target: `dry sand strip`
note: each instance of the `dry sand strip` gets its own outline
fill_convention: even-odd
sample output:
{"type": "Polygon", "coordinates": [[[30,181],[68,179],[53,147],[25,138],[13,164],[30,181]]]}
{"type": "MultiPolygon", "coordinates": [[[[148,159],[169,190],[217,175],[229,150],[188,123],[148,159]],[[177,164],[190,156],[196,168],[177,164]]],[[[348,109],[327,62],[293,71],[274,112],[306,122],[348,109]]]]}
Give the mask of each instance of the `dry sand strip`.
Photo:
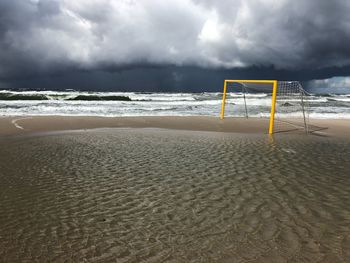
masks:
{"type": "MultiPolygon", "coordinates": [[[[264,118],[226,118],[223,120],[217,117],[196,116],[186,117],[73,117],[51,116],[32,116],[28,117],[0,117],[0,136],[7,136],[69,130],[76,130],[102,128],[158,128],[184,130],[222,132],[245,133],[267,134],[269,122],[269,120],[264,118]]],[[[319,132],[318,135],[341,137],[346,138],[350,138],[350,120],[345,120],[334,119],[330,120],[312,120],[311,123],[315,125],[329,128],[319,132]]]]}

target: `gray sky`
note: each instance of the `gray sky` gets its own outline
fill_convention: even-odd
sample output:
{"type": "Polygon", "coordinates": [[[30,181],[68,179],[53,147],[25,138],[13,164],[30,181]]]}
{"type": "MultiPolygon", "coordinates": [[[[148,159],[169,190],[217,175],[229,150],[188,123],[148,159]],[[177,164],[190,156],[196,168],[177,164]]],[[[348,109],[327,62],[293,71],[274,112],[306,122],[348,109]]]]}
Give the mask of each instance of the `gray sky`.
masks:
{"type": "Polygon", "coordinates": [[[326,79],[306,83],[311,87],[339,87],[346,90],[349,83],[350,65],[350,1],[340,0],[166,0],[0,0],[0,87],[28,88],[56,88],[143,90],[214,90],[221,89],[222,78],[239,77],[258,78],[295,79],[306,81],[316,79],[326,79]],[[346,77],[329,79],[336,76],[346,77]]]}

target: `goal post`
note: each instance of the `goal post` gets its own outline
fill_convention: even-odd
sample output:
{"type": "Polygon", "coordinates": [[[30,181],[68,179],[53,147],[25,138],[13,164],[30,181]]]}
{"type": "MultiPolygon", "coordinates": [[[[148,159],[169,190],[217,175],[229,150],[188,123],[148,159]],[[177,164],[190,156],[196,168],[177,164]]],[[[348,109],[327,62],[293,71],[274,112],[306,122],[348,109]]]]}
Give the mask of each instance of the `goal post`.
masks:
{"type": "Polygon", "coordinates": [[[221,119],[224,119],[227,90],[228,83],[238,83],[242,84],[246,83],[261,84],[268,84],[272,85],[272,96],[271,109],[270,116],[269,129],[268,133],[273,135],[274,130],[275,112],[276,106],[276,102],[278,85],[278,81],[276,80],[225,80],[224,83],[223,97],[222,100],[221,119]]]}
{"type": "Polygon", "coordinates": [[[310,125],[309,120],[310,102],[313,103],[307,92],[303,88],[299,81],[258,80],[233,80],[229,79],[224,81],[223,97],[222,98],[221,119],[224,119],[225,115],[225,107],[228,94],[228,88],[236,87],[237,83],[242,89],[242,94],[230,94],[230,103],[234,105],[235,111],[239,117],[244,112],[247,119],[248,117],[248,108],[252,108],[253,115],[260,117],[269,117],[268,133],[271,134],[279,132],[302,131],[309,133],[326,129],[325,127],[319,127],[315,125],[310,125]],[[264,92],[263,99],[257,102],[255,93],[259,93],[264,92]],[[253,97],[252,103],[250,104],[249,97],[253,97]],[[252,93],[246,93],[249,89],[252,93]],[[244,103],[244,107],[242,110],[242,105],[244,103]],[[242,98],[245,100],[242,102],[242,98]]]}

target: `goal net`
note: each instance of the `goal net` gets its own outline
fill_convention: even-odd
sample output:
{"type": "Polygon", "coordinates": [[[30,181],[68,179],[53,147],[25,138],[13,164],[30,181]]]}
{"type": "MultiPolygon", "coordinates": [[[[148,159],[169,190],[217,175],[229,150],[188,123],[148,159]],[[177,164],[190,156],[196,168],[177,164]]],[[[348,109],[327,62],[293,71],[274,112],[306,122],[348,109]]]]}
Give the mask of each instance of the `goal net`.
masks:
{"type": "Polygon", "coordinates": [[[296,131],[301,130],[307,133],[310,131],[309,112],[309,106],[306,97],[307,94],[298,81],[279,81],[278,83],[276,96],[275,113],[274,133],[281,132],[296,131]]]}
{"type": "Polygon", "coordinates": [[[230,106],[236,112],[229,112],[234,116],[241,116],[246,118],[253,117],[264,117],[269,119],[269,133],[292,132],[299,131],[309,133],[323,129],[320,127],[310,124],[309,114],[310,110],[308,99],[308,94],[303,88],[299,81],[255,80],[225,80],[221,117],[223,120],[225,112],[225,105],[227,97],[229,97],[230,106]]]}

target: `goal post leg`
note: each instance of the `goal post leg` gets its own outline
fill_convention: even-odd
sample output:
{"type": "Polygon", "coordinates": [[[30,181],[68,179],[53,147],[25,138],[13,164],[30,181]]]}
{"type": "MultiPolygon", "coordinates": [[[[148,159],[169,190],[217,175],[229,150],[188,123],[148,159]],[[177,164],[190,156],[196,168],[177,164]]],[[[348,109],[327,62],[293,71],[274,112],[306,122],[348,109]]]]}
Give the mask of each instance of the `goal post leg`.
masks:
{"type": "Polygon", "coordinates": [[[227,88],[227,82],[225,79],[224,84],[223,94],[222,101],[222,106],[220,118],[223,119],[224,119],[225,109],[226,94],[227,88]]]}
{"type": "Polygon", "coordinates": [[[271,135],[273,134],[274,126],[275,114],[275,110],[277,94],[278,82],[274,80],[273,85],[272,101],[271,108],[270,119],[269,130],[269,134],[271,135]]]}
{"type": "Polygon", "coordinates": [[[303,116],[304,125],[306,134],[308,134],[308,125],[306,121],[305,111],[304,98],[304,91],[299,85],[299,91],[301,95],[301,101],[303,116]]]}

